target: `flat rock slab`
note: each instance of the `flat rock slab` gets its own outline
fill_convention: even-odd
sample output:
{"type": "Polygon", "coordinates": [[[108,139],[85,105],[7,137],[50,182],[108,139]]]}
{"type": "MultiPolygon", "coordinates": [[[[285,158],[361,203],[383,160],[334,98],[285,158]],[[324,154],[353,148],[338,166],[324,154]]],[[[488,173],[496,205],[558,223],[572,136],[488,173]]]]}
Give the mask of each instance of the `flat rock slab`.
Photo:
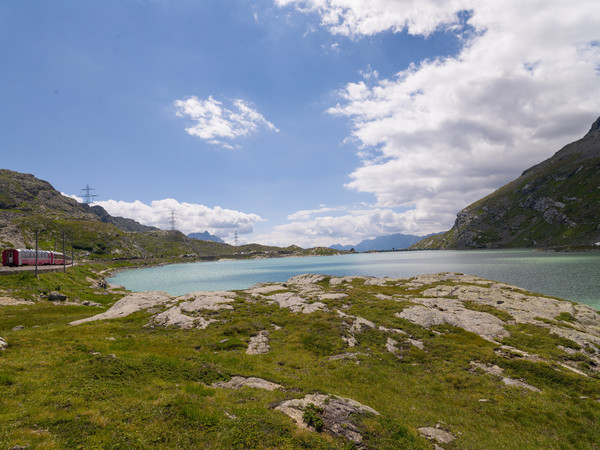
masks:
{"type": "Polygon", "coordinates": [[[350,283],[355,280],[361,280],[364,282],[368,279],[372,278],[373,277],[357,276],[344,276],[342,277],[331,277],[329,281],[330,286],[331,285],[339,285],[343,283],[350,283]]]}
{"type": "Polygon", "coordinates": [[[319,294],[318,296],[320,300],[337,300],[342,299],[347,297],[349,295],[342,293],[329,293],[327,294],[319,294]]]}
{"type": "Polygon", "coordinates": [[[389,352],[393,354],[397,354],[398,352],[398,346],[397,348],[398,342],[390,338],[388,338],[386,344],[386,348],[388,351],[389,352]]]}
{"type": "Polygon", "coordinates": [[[469,362],[473,367],[478,368],[490,375],[501,377],[503,374],[503,369],[500,367],[496,365],[490,365],[473,361],[469,362]]]}
{"type": "Polygon", "coordinates": [[[150,292],[142,292],[132,293],[127,295],[118,301],[107,311],[91,317],[71,322],[68,324],[74,326],[88,322],[100,320],[105,320],[125,317],[135,312],[151,308],[157,306],[168,304],[174,301],[166,292],[152,291],[150,292]]]}
{"type": "Polygon", "coordinates": [[[173,327],[183,329],[204,329],[209,325],[217,321],[214,319],[206,319],[198,315],[197,313],[204,310],[215,311],[223,309],[233,310],[233,306],[229,304],[234,301],[237,296],[234,292],[216,291],[214,292],[193,292],[177,298],[173,302],[180,302],[163,312],[152,317],[150,321],[149,325],[156,325],[166,327],[173,327]]]}
{"type": "Polygon", "coordinates": [[[253,286],[249,288],[246,292],[254,296],[259,295],[264,295],[269,294],[273,292],[280,291],[287,291],[288,289],[287,287],[281,284],[272,284],[266,285],[262,283],[253,286]]]}
{"type": "Polygon", "coordinates": [[[284,293],[277,293],[268,297],[269,301],[275,302],[282,308],[286,308],[295,313],[301,313],[308,314],[320,310],[326,310],[327,308],[325,304],[321,302],[310,302],[309,300],[293,292],[288,292],[284,293]]]}
{"type": "Polygon", "coordinates": [[[466,300],[485,304],[509,313],[517,323],[529,323],[538,322],[537,318],[553,320],[562,313],[569,313],[578,322],[588,326],[600,328],[600,316],[593,308],[571,302],[534,295],[513,286],[502,283],[489,282],[490,286],[476,286],[470,285],[450,286],[442,285],[425,290],[422,295],[426,297],[453,297],[462,301],[466,300]]]}
{"type": "Polygon", "coordinates": [[[379,415],[379,413],[373,409],[351,399],[339,397],[334,395],[312,394],[308,394],[304,398],[285,401],[278,405],[275,409],[280,411],[292,418],[299,427],[307,429],[311,429],[303,420],[305,408],[311,404],[323,410],[321,417],[323,421],[323,430],[335,435],[340,436],[357,444],[362,443],[362,436],[356,426],[350,420],[351,414],[370,414],[379,415]]]}
{"type": "Polygon", "coordinates": [[[437,427],[423,427],[418,429],[422,436],[429,440],[434,441],[440,444],[445,444],[450,443],[457,438],[451,433],[436,426],[437,427]]]}
{"type": "Polygon", "coordinates": [[[481,369],[488,374],[501,379],[502,383],[508,386],[522,388],[530,390],[534,392],[541,392],[541,390],[525,382],[507,377],[504,377],[503,374],[504,370],[500,367],[496,365],[492,365],[471,361],[470,363],[472,367],[481,369]]]}
{"type": "Polygon", "coordinates": [[[405,279],[397,278],[383,277],[381,278],[370,278],[366,279],[364,284],[367,285],[380,286],[393,285],[403,281],[405,281],[405,279]]]}
{"type": "Polygon", "coordinates": [[[348,352],[340,354],[332,356],[331,356],[327,359],[330,361],[334,361],[338,360],[349,359],[356,360],[359,355],[366,355],[366,353],[360,352],[348,352]]]}
{"type": "Polygon", "coordinates": [[[238,389],[246,387],[257,389],[261,389],[271,391],[278,389],[282,389],[281,385],[260,378],[254,377],[250,377],[234,376],[230,381],[224,382],[216,382],[211,385],[215,387],[231,389],[238,389]]]}
{"type": "Polygon", "coordinates": [[[309,285],[318,283],[330,277],[324,275],[318,274],[302,274],[304,275],[299,275],[292,277],[288,280],[286,284],[293,284],[298,285],[307,284],[309,285]]]}
{"type": "Polygon", "coordinates": [[[182,329],[192,329],[190,328],[204,329],[209,325],[217,320],[213,319],[206,319],[200,316],[195,317],[183,313],[181,306],[175,306],[163,312],[152,317],[148,325],[156,325],[164,327],[172,327],[182,329]]]}
{"type": "Polygon", "coordinates": [[[216,291],[214,292],[193,292],[177,298],[176,301],[185,301],[179,305],[184,312],[194,312],[202,310],[234,309],[230,304],[236,299],[236,293],[225,291],[216,291]]]}
{"type": "Polygon", "coordinates": [[[522,388],[530,390],[534,392],[541,392],[541,390],[529,384],[519,380],[513,379],[507,377],[503,377],[501,381],[506,385],[509,386],[522,388]]]}
{"type": "Polygon", "coordinates": [[[4,297],[0,297],[0,306],[4,306],[23,305],[30,305],[34,303],[35,302],[27,300],[21,299],[17,299],[10,297],[6,297],[2,296],[4,297]]]}
{"type": "Polygon", "coordinates": [[[509,332],[504,328],[505,322],[493,315],[485,312],[469,310],[458,300],[446,298],[420,298],[411,300],[420,304],[406,308],[400,313],[395,313],[396,317],[402,318],[427,328],[437,325],[447,324],[465,329],[493,342],[509,336],[509,332]]]}

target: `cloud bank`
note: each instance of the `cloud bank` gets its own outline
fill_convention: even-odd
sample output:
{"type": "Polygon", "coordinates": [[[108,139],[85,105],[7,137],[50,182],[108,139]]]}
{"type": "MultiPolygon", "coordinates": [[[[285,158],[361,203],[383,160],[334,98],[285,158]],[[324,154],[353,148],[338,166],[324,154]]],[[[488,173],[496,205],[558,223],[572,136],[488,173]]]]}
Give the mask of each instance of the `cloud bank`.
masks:
{"type": "Polygon", "coordinates": [[[260,126],[272,131],[278,132],[279,130],[246,102],[240,99],[235,99],[231,109],[226,108],[223,103],[210,96],[205,100],[200,100],[195,96],[191,96],[186,99],[175,101],[176,115],[190,120],[192,125],[184,129],[187,133],[206,141],[211,144],[230,149],[235,148],[230,142],[234,139],[247,136],[257,131],[260,126]]]}
{"type": "MultiPolygon", "coordinates": [[[[348,188],[375,195],[378,208],[408,207],[412,209],[394,216],[405,232],[417,229],[423,234],[450,228],[459,210],[516,177],[525,169],[547,158],[564,145],[582,136],[600,113],[600,17],[596,1],[533,0],[529,1],[459,0],[444,2],[429,0],[275,0],[279,6],[294,6],[302,12],[318,14],[322,25],[332,33],[356,39],[384,32],[407,33],[426,36],[439,31],[457,34],[464,44],[457,56],[416,62],[389,79],[379,79],[373,76],[349,83],[339,92],[339,102],[328,109],[328,113],[348,119],[351,130],[350,137],[358,147],[362,162],[350,175],[348,188]]],[[[308,228],[309,232],[321,230],[323,238],[327,235],[326,223],[335,222],[330,218],[323,218],[308,228]]],[[[301,221],[279,227],[292,233],[301,221]]],[[[385,223],[369,225],[381,230],[385,229],[385,223]]],[[[377,212],[360,217],[378,218],[377,212]]],[[[356,221],[355,215],[349,215],[347,221],[356,221]]]]}
{"type": "Polygon", "coordinates": [[[239,235],[253,233],[255,224],[264,220],[256,214],[249,214],[238,211],[217,207],[211,208],[204,205],[179,202],[173,199],[153,200],[149,205],[139,201],[130,202],[110,200],[94,202],[94,204],[103,207],[109,214],[133,219],[145,225],[165,229],[171,229],[170,218],[173,211],[175,220],[175,228],[185,234],[207,231],[212,234],[225,239],[233,235],[236,230],[239,235]]]}
{"type": "MultiPolygon", "coordinates": [[[[440,228],[440,223],[434,222],[440,219],[437,215],[428,215],[417,209],[404,212],[397,212],[391,209],[375,208],[367,206],[359,208],[347,208],[341,207],[313,210],[299,211],[288,216],[289,223],[282,225],[276,226],[272,232],[255,237],[256,242],[269,243],[273,245],[284,246],[295,244],[305,248],[317,246],[329,246],[334,244],[355,245],[365,239],[372,238],[378,236],[398,233],[423,235],[422,229],[426,223],[429,228],[440,228]]],[[[454,216],[453,212],[447,214],[454,216]]]]}

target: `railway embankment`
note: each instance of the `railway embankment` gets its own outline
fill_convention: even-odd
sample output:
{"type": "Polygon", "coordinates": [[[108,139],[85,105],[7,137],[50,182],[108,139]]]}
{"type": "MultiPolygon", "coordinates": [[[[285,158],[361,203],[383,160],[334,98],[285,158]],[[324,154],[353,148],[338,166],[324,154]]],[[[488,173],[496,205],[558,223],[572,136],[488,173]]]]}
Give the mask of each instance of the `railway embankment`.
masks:
{"type": "MultiPolygon", "coordinates": [[[[6,266],[0,266],[0,276],[11,275],[26,272],[35,272],[36,269],[35,266],[20,266],[16,267],[6,266]]],[[[38,273],[46,273],[61,272],[66,268],[60,265],[54,265],[52,266],[37,266],[38,273]]],[[[69,264],[66,267],[67,270],[74,266],[69,264]]]]}

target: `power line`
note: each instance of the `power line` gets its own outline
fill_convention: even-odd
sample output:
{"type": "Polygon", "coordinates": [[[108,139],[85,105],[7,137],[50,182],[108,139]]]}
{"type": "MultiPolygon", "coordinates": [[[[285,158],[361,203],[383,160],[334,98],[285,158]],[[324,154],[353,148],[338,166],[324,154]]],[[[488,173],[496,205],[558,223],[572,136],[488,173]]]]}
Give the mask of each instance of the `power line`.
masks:
{"type": "Polygon", "coordinates": [[[81,190],[82,194],[83,201],[85,204],[89,204],[93,202],[93,198],[100,196],[95,194],[94,195],[95,189],[90,187],[87,183],[86,187],[81,190]]]}
{"type": "Polygon", "coordinates": [[[176,229],[176,218],[175,211],[173,210],[171,210],[169,221],[172,232],[173,231],[176,229]]]}

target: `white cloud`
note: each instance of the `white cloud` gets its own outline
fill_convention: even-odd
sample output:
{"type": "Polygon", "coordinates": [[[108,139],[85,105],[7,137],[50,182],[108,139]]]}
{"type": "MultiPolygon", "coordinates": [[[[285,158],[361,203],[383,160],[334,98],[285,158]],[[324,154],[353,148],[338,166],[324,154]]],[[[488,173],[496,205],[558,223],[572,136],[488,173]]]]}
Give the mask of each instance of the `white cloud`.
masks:
{"type": "Polygon", "coordinates": [[[350,83],[339,93],[341,101],[327,111],[350,120],[353,140],[358,144],[362,163],[350,176],[349,188],[376,195],[378,208],[414,206],[413,218],[420,221],[424,217],[441,226],[437,231],[451,227],[457,211],[516,177],[525,169],[547,158],[564,145],[582,136],[600,112],[600,19],[596,1],[531,0],[526,2],[514,0],[462,0],[443,2],[431,0],[275,0],[278,5],[293,5],[320,14],[322,24],[333,33],[356,37],[387,31],[428,35],[436,30],[449,29],[459,23],[459,14],[468,18],[466,27],[461,25],[455,30],[465,45],[456,57],[419,61],[389,79],[363,77],[362,81],[350,83]]]}
{"type": "Polygon", "coordinates": [[[276,4],[281,7],[292,5],[304,12],[317,12],[321,17],[321,24],[335,34],[350,36],[371,35],[390,30],[394,32],[401,32],[405,30],[410,34],[429,35],[441,26],[450,27],[458,23],[457,12],[470,9],[476,0],[383,0],[275,0],[276,4]]]}
{"type": "Polygon", "coordinates": [[[157,227],[163,229],[170,229],[170,217],[173,210],[175,218],[175,228],[185,234],[207,231],[212,234],[224,238],[232,236],[236,230],[238,234],[248,234],[254,232],[254,224],[264,220],[258,215],[217,207],[211,208],[204,205],[179,202],[173,199],[153,200],[149,205],[139,201],[129,202],[112,200],[95,202],[94,204],[102,207],[111,215],[133,219],[145,225],[157,227]]]}
{"type": "MultiPolygon", "coordinates": [[[[272,232],[254,237],[257,242],[283,246],[295,244],[305,248],[320,246],[329,246],[334,244],[355,245],[365,239],[372,238],[378,236],[399,233],[422,235],[439,229],[441,225],[438,221],[439,215],[431,215],[415,209],[404,212],[397,212],[391,209],[376,208],[351,209],[340,207],[300,211],[287,217],[292,222],[274,227],[272,232]],[[333,216],[330,212],[336,212],[341,214],[333,216]]],[[[446,215],[454,216],[454,212],[445,211],[446,215]]]]}
{"type": "Polygon", "coordinates": [[[336,208],[321,206],[320,208],[311,210],[304,210],[298,211],[292,214],[288,215],[287,220],[295,221],[296,220],[305,220],[316,214],[328,212],[332,212],[341,210],[346,208],[336,208]]]}
{"type": "Polygon", "coordinates": [[[188,118],[193,124],[184,130],[189,134],[198,137],[212,144],[231,149],[235,147],[229,141],[252,134],[260,127],[264,127],[272,131],[278,132],[279,130],[246,102],[240,99],[235,99],[231,109],[226,108],[223,103],[210,96],[205,100],[200,100],[195,95],[183,100],[175,100],[176,116],[188,118]]]}
{"type": "Polygon", "coordinates": [[[61,195],[68,197],[75,200],[80,203],[83,203],[83,198],[80,197],[76,195],[72,195],[61,192],[61,195]]]}

